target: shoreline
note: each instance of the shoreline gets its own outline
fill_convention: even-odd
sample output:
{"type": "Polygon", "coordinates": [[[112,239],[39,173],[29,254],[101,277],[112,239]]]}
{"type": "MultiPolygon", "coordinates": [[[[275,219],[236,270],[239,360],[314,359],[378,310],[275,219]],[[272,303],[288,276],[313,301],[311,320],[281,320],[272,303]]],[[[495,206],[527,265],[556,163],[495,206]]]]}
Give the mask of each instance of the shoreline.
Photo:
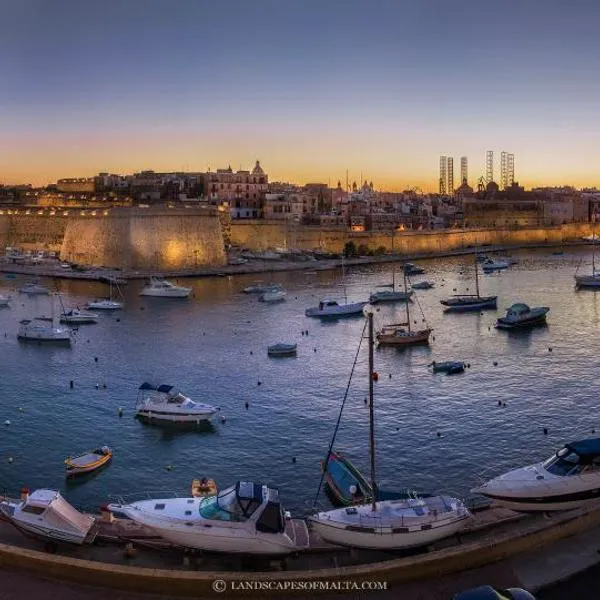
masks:
{"type": "Polygon", "coordinates": [[[428,253],[402,254],[387,254],[379,256],[370,256],[355,258],[300,261],[272,260],[249,259],[248,263],[241,265],[227,265],[220,267],[208,267],[170,271],[125,271],[121,270],[93,268],[83,271],[68,271],[56,264],[51,265],[28,265],[0,262],[0,272],[18,275],[27,275],[37,277],[49,277],[60,279],[99,281],[104,278],[111,277],[129,280],[148,279],[153,276],[164,276],[168,278],[217,277],[227,277],[237,275],[299,271],[329,271],[343,267],[383,264],[458,256],[465,256],[479,253],[486,254],[526,249],[558,248],[593,246],[594,242],[579,240],[577,241],[556,243],[551,242],[511,245],[474,246],[453,250],[428,253]]]}

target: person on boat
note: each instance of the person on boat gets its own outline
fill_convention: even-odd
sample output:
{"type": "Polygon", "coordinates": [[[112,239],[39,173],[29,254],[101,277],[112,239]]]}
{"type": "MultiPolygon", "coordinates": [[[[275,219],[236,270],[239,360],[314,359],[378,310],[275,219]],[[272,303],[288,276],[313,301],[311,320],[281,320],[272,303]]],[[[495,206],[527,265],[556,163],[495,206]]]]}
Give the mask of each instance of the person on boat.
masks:
{"type": "Polygon", "coordinates": [[[357,504],[361,503],[364,499],[364,497],[362,493],[359,488],[355,485],[351,485],[349,489],[351,495],[352,503],[357,504]]]}

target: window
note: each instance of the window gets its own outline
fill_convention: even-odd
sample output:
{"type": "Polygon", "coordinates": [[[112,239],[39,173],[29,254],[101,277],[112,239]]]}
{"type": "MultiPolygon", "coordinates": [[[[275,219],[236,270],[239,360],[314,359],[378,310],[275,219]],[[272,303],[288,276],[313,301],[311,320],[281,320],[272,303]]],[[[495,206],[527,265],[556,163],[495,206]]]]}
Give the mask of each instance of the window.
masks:
{"type": "Polygon", "coordinates": [[[27,505],[20,510],[25,513],[29,513],[33,514],[40,515],[45,512],[46,508],[35,506],[27,505]]]}

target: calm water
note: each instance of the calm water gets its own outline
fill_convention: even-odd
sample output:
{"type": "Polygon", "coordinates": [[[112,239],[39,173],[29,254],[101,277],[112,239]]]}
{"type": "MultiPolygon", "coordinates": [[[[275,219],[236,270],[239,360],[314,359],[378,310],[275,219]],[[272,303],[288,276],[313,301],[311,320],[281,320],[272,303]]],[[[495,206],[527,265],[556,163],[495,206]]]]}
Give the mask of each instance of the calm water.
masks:
{"type": "MultiPolygon", "coordinates": [[[[174,490],[187,494],[192,479],[206,474],[225,487],[239,478],[255,479],[279,487],[286,507],[299,514],[309,510],[320,478],[318,463],[327,451],[364,322],[362,317],[326,323],[304,317],[304,310],[323,297],[343,297],[340,272],[275,274],[288,291],[287,302],[268,306],[239,291],[257,279],[253,276],[194,280],[194,298],[186,301],[139,298],[140,282],[124,286],[126,310],[111,315],[102,313],[100,324],[81,326],[72,349],[19,343],[16,338],[19,319],[49,313],[48,297],[27,297],[14,291],[26,278],[2,279],[0,293],[13,293],[12,308],[0,309],[0,341],[2,361],[0,423],[10,419],[10,426],[0,425],[0,487],[14,493],[22,486],[58,488],[78,506],[97,507],[111,495],[151,490],[174,490]],[[219,406],[227,422],[216,419],[213,431],[179,432],[143,425],[133,417],[138,386],[145,380],[175,384],[193,398],[219,406]],[[91,479],[77,485],[65,484],[63,465],[65,456],[105,444],[115,449],[114,463],[91,479]],[[298,342],[296,359],[268,359],[266,346],[279,341],[298,342]]],[[[377,349],[374,362],[381,379],[375,384],[378,478],[385,488],[409,486],[464,495],[478,480],[478,474],[492,466],[490,474],[547,456],[563,442],[588,436],[600,426],[598,383],[600,294],[574,290],[573,274],[581,259],[589,264],[592,250],[577,250],[555,257],[547,250],[513,253],[521,262],[503,273],[481,277],[481,293],[498,294],[501,311],[458,315],[443,314],[439,299],[456,292],[474,291],[471,258],[420,261],[430,278],[437,288],[418,292],[420,304],[435,335],[429,348],[377,349]],[[515,301],[550,306],[548,327],[520,333],[496,331],[492,326],[497,315],[515,301]],[[433,375],[426,367],[432,360],[462,360],[472,365],[463,376],[433,375]]],[[[336,443],[368,474],[367,348],[363,347],[336,443]]],[[[348,299],[363,300],[380,284],[391,281],[391,266],[353,268],[346,278],[348,299]]],[[[83,305],[89,298],[107,293],[100,283],[58,281],[67,305],[83,305]]],[[[399,320],[405,308],[401,305],[381,307],[375,325],[399,320]]],[[[413,317],[421,318],[416,302],[412,304],[413,317]]]]}

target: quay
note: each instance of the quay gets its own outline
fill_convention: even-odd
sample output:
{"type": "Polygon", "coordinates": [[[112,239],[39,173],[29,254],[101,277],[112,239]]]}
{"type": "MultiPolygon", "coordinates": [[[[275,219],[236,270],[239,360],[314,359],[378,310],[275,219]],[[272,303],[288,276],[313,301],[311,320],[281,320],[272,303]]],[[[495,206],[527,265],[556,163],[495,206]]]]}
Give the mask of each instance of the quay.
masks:
{"type": "MultiPolygon", "coordinates": [[[[245,264],[181,269],[168,272],[167,276],[173,278],[196,277],[225,277],[239,275],[296,271],[321,271],[334,270],[343,267],[392,263],[457,256],[466,256],[478,253],[487,254],[523,249],[535,249],[561,247],[579,247],[593,245],[593,242],[579,240],[558,244],[553,242],[511,245],[500,245],[480,247],[470,247],[433,253],[397,254],[386,254],[378,256],[368,256],[353,258],[341,258],[298,261],[249,259],[245,264]]],[[[86,267],[80,270],[65,269],[55,260],[48,260],[44,263],[33,265],[14,263],[5,258],[0,260],[0,273],[23,275],[34,277],[49,277],[59,279],[66,279],[98,281],[109,278],[129,280],[147,279],[152,276],[163,275],[164,271],[152,270],[127,270],[93,267],[86,267]]]]}
{"type": "Polygon", "coordinates": [[[458,537],[440,541],[423,554],[404,555],[337,548],[315,540],[315,549],[276,563],[248,562],[231,556],[219,557],[166,549],[143,540],[144,532],[136,531],[137,526],[118,522],[102,524],[100,544],[52,553],[42,551],[43,544],[22,536],[8,523],[0,522],[0,581],[6,578],[19,579],[21,572],[29,574],[24,587],[35,585],[32,575],[61,581],[48,584],[68,591],[60,598],[77,597],[71,594],[74,584],[103,588],[86,597],[114,598],[115,590],[172,597],[193,596],[197,598],[224,597],[266,597],[259,589],[240,589],[240,582],[272,582],[286,591],[283,595],[300,598],[331,593],[318,582],[386,582],[386,591],[338,596],[342,598],[370,597],[383,599],[401,597],[406,600],[449,600],[452,594],[467,587],[488,583],[501,587],[522,586],[534,592],[599,562],[596,540],[600,525],[600,502],[563,513],[525,515],[495,507],[475,513],[472,523],[458,537]],[[214,586],[214,581],[225,582],[225,594],[214,586]],[[296,591],[290,587],[295,582],[303,582],[304,588],[296,591]]]}

